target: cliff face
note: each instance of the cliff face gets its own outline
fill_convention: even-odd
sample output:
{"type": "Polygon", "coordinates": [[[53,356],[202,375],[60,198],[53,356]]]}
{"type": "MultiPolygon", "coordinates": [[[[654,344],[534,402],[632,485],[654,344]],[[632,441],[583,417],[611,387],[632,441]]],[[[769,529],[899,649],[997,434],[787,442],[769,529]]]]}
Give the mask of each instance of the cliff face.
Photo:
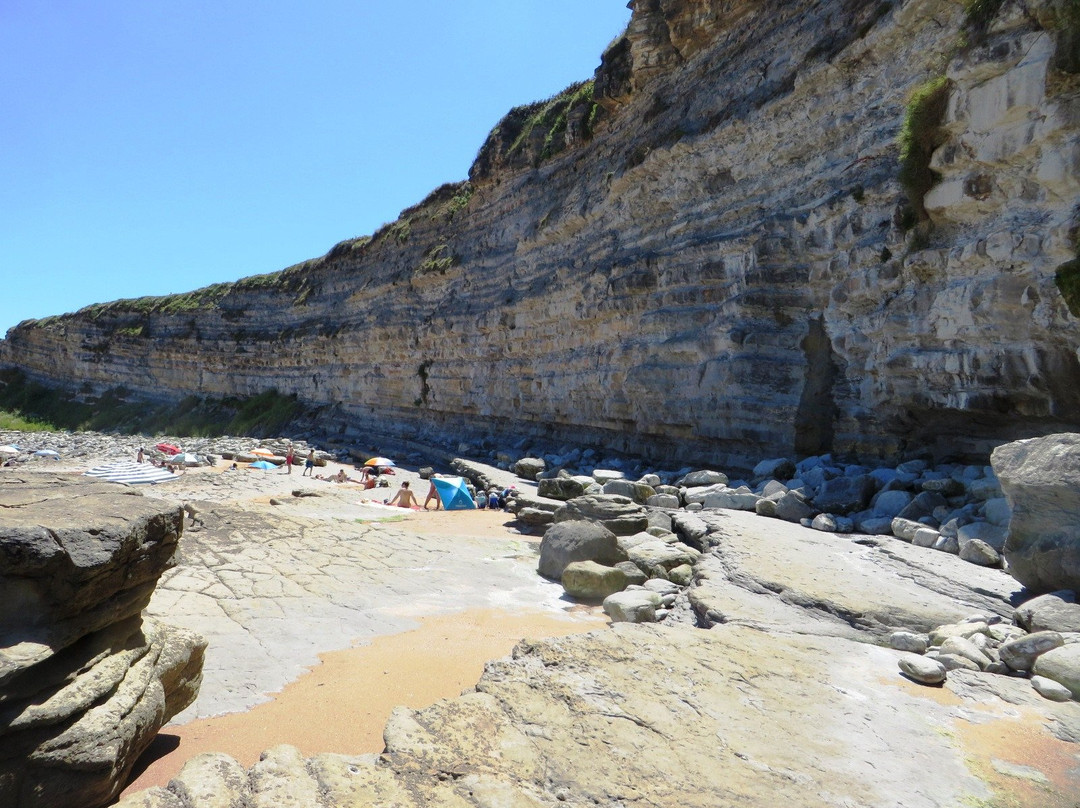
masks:
{"type": "Polygon", "coordinates": [[[129,389],[157,397],[252,394],[271,388],[335,408],[363,429],[450,429],[465,434],[512,430],[690,459],[823,452],[878,456],[926,448],[981,453],[1002,440],[1080,424],[1080,326],[1054,279],[1076,257],[1080,210],[1080,91],[1068,57],[1075,44],[1074,0],[1006,1],[990,22],[966,22],[963,4],[946,0],[865,3],[858,0],[635,0],[629,29],[606,52],[594,82],[506,116],[481,150],[469,183],[441,188],[370,238],[339,244],[325,256],[284,271],[175,298],[122,301],[16,327],[0,345],[0,361],[41,379],[129,389]],[[942,118],[933,123],[932,188],[917,200],[901,186],[898,138],[912,91],[941,76],[942,118]]]}

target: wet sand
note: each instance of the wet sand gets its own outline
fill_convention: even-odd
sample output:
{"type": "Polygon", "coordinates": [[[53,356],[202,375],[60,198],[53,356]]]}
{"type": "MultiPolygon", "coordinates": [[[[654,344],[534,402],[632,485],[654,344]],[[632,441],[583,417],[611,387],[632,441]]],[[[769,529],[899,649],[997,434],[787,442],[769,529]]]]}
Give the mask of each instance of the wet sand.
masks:
{"type": "Polygon", "coordinates": [[[608,622],[598,607],[580,607],[570,619],[549,613],[511,614],[496,610],[479,610],[423,619],[417,630],[377,638],[367,645],[320,655],[322,663],[284,689],[279,695],[247,712],[193,721],[185,725],[165,727],[137,765],[134,780],[125,788],[124,795],[168,782],[192,756],[205,752],[225,752],[247,767],[256,762],[264,749],[283,743],[294,745],[306,756],[327,752],[347,754],[379,753],[383,747],[382,730],[394,706],[421,708],[471,688],[479,678],[487,661],[507,655],[520,639],[570,635],[603,627],[608,622]]]}

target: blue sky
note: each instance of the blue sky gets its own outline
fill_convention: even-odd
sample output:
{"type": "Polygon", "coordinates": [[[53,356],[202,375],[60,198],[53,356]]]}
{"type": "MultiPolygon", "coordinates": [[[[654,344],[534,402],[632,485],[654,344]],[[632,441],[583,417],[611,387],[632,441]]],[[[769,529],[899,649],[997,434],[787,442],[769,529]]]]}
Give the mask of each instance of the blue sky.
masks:
{"type": "Polygon", "coordinates": [[[591,76],[605,47],[626,25],[626,0],[413,0],[403,4],[372,0],[194,0],[180,4],[161,0],[0,0],[0,336],[20,320],[72,311],[93,302],[177,292],[278,269],[324,253],[342,239],[368,234],[444,182],[462,180],[490,128],[513,106],[548,97],[571,83],[591,76]]]}

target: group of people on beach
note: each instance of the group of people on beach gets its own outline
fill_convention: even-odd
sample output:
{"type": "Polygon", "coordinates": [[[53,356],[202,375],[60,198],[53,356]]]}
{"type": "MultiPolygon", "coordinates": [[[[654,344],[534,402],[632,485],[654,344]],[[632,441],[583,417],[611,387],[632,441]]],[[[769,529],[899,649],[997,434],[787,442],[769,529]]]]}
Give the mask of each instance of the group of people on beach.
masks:
{"type": "MultiPolygon", "coordinates": [[[[427,496],[422,507],[410,488],[408,481],[403,481],[398,491],[392,499],[386,500],[384,504],[420,510],[429,510],[429,504],[434,501],[436,510],[442,510],[442,500],[434,481],[431,481],[427,496]]],[[[482,491],[475,491],[473,497],[475,506],[479,509],[504,510],[509,499],[517,495],[514,485],[504,489],[491,488],[486,492],[482,491]]]]}

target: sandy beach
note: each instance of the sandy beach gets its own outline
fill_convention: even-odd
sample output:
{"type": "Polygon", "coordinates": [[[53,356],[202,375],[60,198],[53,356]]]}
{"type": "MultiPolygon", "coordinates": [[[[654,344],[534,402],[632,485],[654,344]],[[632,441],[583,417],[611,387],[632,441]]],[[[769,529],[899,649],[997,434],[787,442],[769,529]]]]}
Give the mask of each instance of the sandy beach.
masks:
{"type": "MultiPolygon", "coordinates": [[[[394,707],[421,708],[472,687],[488,661],[508,654],[519,640],[589,631],[608,625],[599,607],[577,605],[561,597],[561,589],[534,573],[540,537],[517,532],[511,514],[495,511],[420,511],[383,505],[407,479],[422,503],[429,487],[413,469],[397,468],[386,486],[368,490],[355,483],[336,483],[301,474],[302,469],[259,471],[221,461],[216,467],[189,469],[165,484],[139,487],[144,496],[196,504],[204,524],[187,524],[178,565],[163,576],[146,615],[201,631],[210,641],[199,700],[164,729],[140,761],[124,794],[167,783],[191,757],[204,752],[223,752],[250,766],[265,749],[285,742],[307,755],[325,752],[360,754],[381,752],[384,724],[394,707]],[[334,582],[321,588],[310,583],[312,569],[333,568],[334,582]],[[257,580],[249,593],[224,571],[245,569],[257,580]],[[219,601],[208,600],[207,593],[224,580],[230,592],[219,601]]],[[[341,470],[356,479],[358,472],[350,465],[331,463],[314,471],[325,479],[341,470]]],[[[81,474],[82,462],[39,464],[42,470],[81,474]]]]}
{"type": "Polygon", "coordinates": [[[262,750],[283,742],[298,747],[305,756],[325,752],[348,754],[378,753],[383,749],[382,730],[394,707],[422,708],[444,698],[451,698],[470,688],[480,676],[487,661],[508,654],[519,640],[575,633],[603,626],[607,620],[602,615],[571,621],[542,614],[511,614],[496,610],[476,610],[423,620],[420,629],[379,637],[366,646],[320,655],[321,662],[268,701],[250,710],[166,727],[143,757],[124,794],[167,783],[190,757],[205,752],[224,752],[248,767],[257,761],[262,750]]]}

